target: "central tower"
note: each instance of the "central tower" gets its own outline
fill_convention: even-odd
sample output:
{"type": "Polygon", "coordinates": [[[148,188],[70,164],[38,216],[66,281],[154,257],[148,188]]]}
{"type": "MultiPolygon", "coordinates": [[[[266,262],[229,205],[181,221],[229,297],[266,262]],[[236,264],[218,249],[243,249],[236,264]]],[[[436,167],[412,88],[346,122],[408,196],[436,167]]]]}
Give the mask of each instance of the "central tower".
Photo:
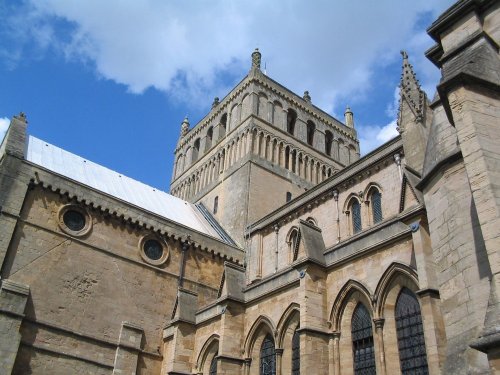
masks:
{"type": "Polygon", "coordinates": [[[221,101],[215,98],[210,112],[191,129],[187,118],[182,122],[180,138],[175,151],[175,162],[171,185],[171,194],[193,203],[202,203],[236,241],[243,246],[245,227],[334,174],[341,169],[359,159],[359,146],[351,110],[346,110],[346,125],[314,106],[307,91],[300,97],[267,76],[260,69],[261,55],[257,48],[252,54],[252,66],[247,76],[221,101]]]}

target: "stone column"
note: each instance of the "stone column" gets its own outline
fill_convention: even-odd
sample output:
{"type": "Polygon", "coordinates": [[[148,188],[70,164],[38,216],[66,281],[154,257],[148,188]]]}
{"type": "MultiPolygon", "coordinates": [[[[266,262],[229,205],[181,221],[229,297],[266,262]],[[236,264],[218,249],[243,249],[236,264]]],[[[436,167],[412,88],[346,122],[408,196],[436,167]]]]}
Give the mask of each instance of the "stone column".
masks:
{"type": "Polygon", "coordinates": [[[383,337],[383,328],[385,319],[381,318],[373,319],[375,327],[375,332],[378,352],[377,365],[379,370],[377,373],[380,375],[385,375],[386,373],[385,353],[383,337]]]}
{"type": "Polygon", "coordinates": [[[251,364],[252,360],[251,358],[246,358],[244,361],[244,367],[243,374],[245,375],[249,375],[250,371],[251,364]]]}
{"type": "Polygon", "coordinates": [[[11,374],[18,351],[21,339],[20,328],[24,315],[25,308],[29,294],[29,286],[6,279],[4,279],[0,288],[0,337],[5,338],[0,341],[0,374],[11,374]]]}
{"type": "Polygon", "coordinates": [[[340,337],[340,332],[333,332],[332,336],[333,344],[333,374],[336,375],[340,375],[340,349],[339,345],[340,337]]]}
{"type": "Polygon", "coordinates": [[[281,375],[282,373],[281,369],[282,365],[282,362],[283,348],[277,348],[275,349],[276,357],[276,375],[281,375]]]}

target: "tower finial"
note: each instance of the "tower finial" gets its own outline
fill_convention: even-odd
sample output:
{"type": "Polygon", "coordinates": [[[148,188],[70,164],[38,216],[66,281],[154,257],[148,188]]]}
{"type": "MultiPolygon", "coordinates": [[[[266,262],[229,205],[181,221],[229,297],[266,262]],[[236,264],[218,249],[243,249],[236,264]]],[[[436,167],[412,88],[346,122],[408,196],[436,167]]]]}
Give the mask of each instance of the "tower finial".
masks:
{"type": "Polygon", "coordinates": [[[252,68],[255,68],[260,70],[261,64],[261,53],[260,53],[258,48],[256,48],[252,54],[252,68]]]}
{"type": "Polygon", "coordinates": [[[188,118],[188,116],[186,116],[183,121],[181,125],[181,138],[183,137],[188,133],[190,125],[188,118]]]}
{"type": "Polygon", "coordinates": [[[401,134],[403,130],[400,123],[401,111],[401,106],[403,105],[403,101],[406,101],[414,114],[417,122],[420,122],[423,118],[423,114],[425,102],[425,94],[421,88],[418,80],[412,66],[408,60],[408,54],[402,49],[401,54],[403,59],[402,66],[402,71],[400,83],[400,105],[398,119],[398,130],[401,134]]]}

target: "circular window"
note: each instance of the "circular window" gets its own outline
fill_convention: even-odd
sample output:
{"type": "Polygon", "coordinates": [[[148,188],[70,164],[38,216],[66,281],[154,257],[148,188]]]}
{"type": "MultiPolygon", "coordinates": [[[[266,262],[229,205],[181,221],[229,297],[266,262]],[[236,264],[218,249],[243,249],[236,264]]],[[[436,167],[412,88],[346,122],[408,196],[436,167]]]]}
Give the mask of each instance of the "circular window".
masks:
{"type": "Polygon", "coordinates": [[[85,216],[81,213],[75,210],[69,210],[64,213],[63,217],[63,221],[66,226],[73,231],[78,231],[82,230],[85,226],[85,216]]]}
{"type": "Polygon", "coordinates": [[[75,236],[82,236],[86,234],[90,231],[92,222],[89,214],[86,210],[79,206],[69,204],[64,206],[60,209],[58,214],[59,218],[59,227],[66,233],[75,236]]]}
{"type": "Polygon", "coordinates": [[[163,254],[163,248],[161,244],[157,241],[153,239],[150,239],[145,241],[144,246],[144,252],[147,257],[153,260],[157,260],[161,258],[163,254]]]}
{"type": "Polygon", "coordinates": [[[147,235],[141,239],[139,246],[140,253],[142,258],[148,263],[154,265],[160,265],[166,262],[167,258],[168,260],[169,251],[167,243],[162,239],[154,235],[147,235]]]}

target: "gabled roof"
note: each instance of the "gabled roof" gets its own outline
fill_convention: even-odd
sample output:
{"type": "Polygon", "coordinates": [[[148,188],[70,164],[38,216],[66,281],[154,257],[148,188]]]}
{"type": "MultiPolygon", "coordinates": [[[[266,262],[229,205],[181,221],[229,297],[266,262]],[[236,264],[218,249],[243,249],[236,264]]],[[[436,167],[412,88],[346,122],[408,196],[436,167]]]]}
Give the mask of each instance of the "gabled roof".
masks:
{"type": "Polygon", "coordinates": [[[26,160],[34,164],[106,194],[185,226],[197,231],[222,240],[226,243],[226,239],[221,237],[210,223],[199,211],[194,205],[164,192],[85,159],[34,137],[30,135],[27,140],[27,145],[24,156],[26,160]]]}

